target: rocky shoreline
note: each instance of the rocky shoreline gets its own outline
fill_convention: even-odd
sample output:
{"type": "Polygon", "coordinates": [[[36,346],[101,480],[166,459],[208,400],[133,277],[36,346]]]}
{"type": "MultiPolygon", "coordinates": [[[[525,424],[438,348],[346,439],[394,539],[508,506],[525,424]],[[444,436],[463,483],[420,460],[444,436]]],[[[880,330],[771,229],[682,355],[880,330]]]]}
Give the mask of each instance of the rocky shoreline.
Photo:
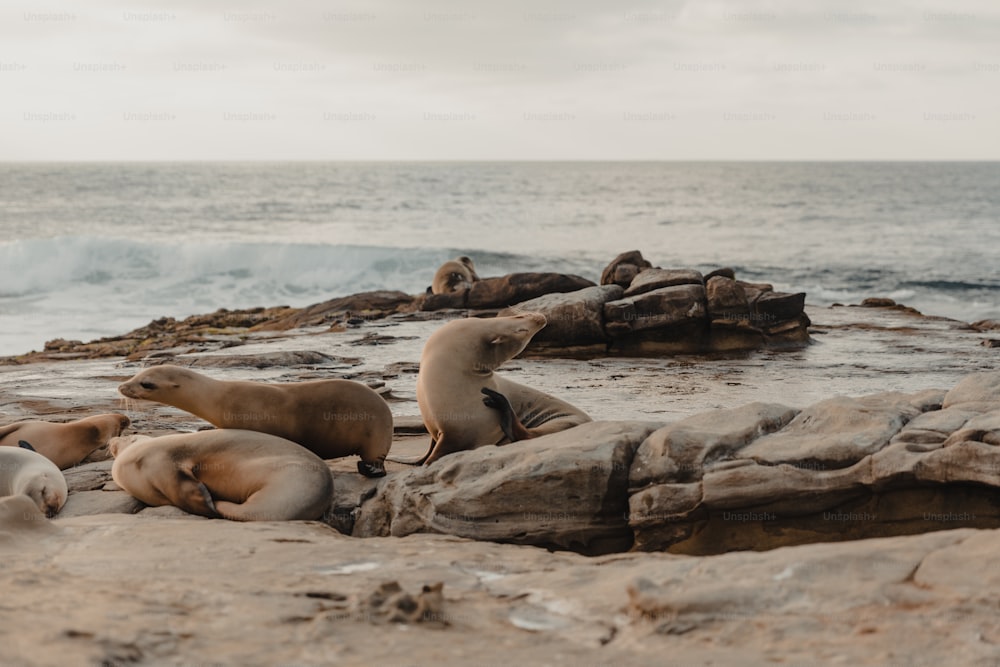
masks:
{"type": "MultiPolygon", "coordinates": [[[[60,516],[51,522],[8,500],[0,508],[0,549],[10,555],[0,569],[4,642],[20,665],[53,665],[83,659],[89,664],[491,664],[500,660],[490,645],[527,664],[648,664],[666,655],[683,664],[997,664],[1000,634],[990,596],[997,586],[981,563],[999,539],[995,494],[1000,478],[1000,380],[991,341],[996,323],[969,325],[881,302],[862,307],[805,308],[810,342],[650,357],[597,354],[592,343],[530,349],[501,372],[582,406],[596,422],[530,442],[458,453],[424,469],[391,464],[384,480],[363,479],[348,459],[328,462],[335,478],[333,507],[325,522],[235,524],[192,517],[172,508],[146,508],[113,485],[104,451],[66,473],[71,495],[60,516]]],[[[126,404],[113,389],[142,365],[171,361],[233,379],[288,380],[338,376],[368,382],[388,399],[396,423],[395,454],[421,453],[426,446],[413,393],[420,347],[442,318],[465,316],[466,309],[420,310],[409,294],[364,294],[303,309],[269,308],[155,322],[126,336],[92,343],[55,343],[0,366],[1,418],[62,420],[124,408],[137,432],[156,434],[201,428],[205,423],[170,407],[126,404]]],[[[602,291],[601,311],[619,295],[606,285],[581,288],[602,291]]],[[[691,283],[651,289],[687,290],[691,283]]],[[[567,307],[560,294],[551,308],[567,307]]]]}

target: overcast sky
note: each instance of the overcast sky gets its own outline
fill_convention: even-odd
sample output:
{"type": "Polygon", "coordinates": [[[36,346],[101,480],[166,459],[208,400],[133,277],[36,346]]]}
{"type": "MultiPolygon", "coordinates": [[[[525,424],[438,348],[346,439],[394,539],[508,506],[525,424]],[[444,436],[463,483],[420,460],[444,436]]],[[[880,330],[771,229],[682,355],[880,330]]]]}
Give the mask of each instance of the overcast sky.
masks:
{"type": "Polygon", "coordinates": [[[304,0],[115,2],[107,0],[6,1],[0,11],[0,160],[383,159],[1000,159],[1000,6],[993,0],[880,1],[710,0],[650,2],[577,1],[427,2],[396,0],[325,2],[304,0]]]}

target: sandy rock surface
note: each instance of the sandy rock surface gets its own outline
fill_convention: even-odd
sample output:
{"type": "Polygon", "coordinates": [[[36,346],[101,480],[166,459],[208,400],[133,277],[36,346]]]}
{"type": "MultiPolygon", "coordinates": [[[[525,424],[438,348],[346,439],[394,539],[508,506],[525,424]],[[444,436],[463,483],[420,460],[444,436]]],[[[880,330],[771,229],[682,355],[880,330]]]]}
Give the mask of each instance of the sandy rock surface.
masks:
{"type": "MultiPolygon", "coordinates": [[[[238,524],[189,516],[173,507],[145,508],[115,487],[105,455],[66,471],[70,497],[58,518],[44,521],[15,497],[0,502],[0,664],[27,665],[502,665],[633,665],[998,664],[1000,627],[996,619],[997,582],[988,565],[1000,544],[996,511],[997,351],[980,344],[989,330],[891,307],[810,309],[812,344],[791,350],[657,359],[515,359],[500,372],[577,404],[598,420],[578,435],[463,453],[418,470],[393,463],[385,480],[362,479],[349,459],[328,462],[336,478],[332,507],[324,522],[238,524]],[[624,548],[631,535],[633,549],[665,548],[712,555],[627,552],[593,556],[515,544],[525,538],[554,547],[594,552],[624,548]],[[458,528],[501,543],[439,534],[458,528]],[[347,536],[366,524],[388,537],[347,536]],[[870,539],[896,524],[910,535],[870,539]],[[823,456],[811,457],[798,439],[813,441],[823,456]]],[[[0,418],[69,420],[97,412],[124,411],[133,421],[133,431],[154,435],[206,427],[203,421],[168,407],[121,401],[114,388],[148,363],[195,363],[221,378],[284,381],[344,376],[380,387],[396,418],[395,454],[421,454],[429,443],[419,427],[413,386],[422,342],[439,324],[413,311],[376,321],[347,319],[281,332],[245,332],[260,313],[221,331],[204,322],[195,334],[168,339],[167,349],[127,343],[146,358],[60,361],[56,350],[32,363],[0,367],[0,418]]]]}

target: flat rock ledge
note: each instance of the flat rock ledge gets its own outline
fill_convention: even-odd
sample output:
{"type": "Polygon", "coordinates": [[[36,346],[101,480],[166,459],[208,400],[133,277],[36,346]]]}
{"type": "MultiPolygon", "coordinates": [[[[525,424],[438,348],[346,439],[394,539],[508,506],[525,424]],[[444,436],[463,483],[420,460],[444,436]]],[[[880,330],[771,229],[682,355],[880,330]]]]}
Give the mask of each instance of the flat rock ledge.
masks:
{"type": "Polygon", "coordinates": [[[75,665],[430,665],[445,667],[487,664],[500,646],[505,660],[526,665],[865,665],[995,665],[1000,631],[996,617],[997,568],[986,566],[1000,548],[1000,531],[954,530],[925,535],[728,554],[703,558],[641,552],[589,558],[575,554],[431,535],[355,540],[316,522],[231,522],[114,514],[45,520],[25,498],[0,498],[0,587],[4,592],[4,664],[32,667],[75,665]]]}
{"type": "MultiPolygon", "coordinates": [[[[435,533],[487,541],[531,545],[592,555],[632,551],[656,551],[700,555],[813,543],[916,534],[955,528],[1000,528],[1000,372],[970,374],[952,389],[830,398],[801,410],[777,404],[759,403],[703,413],[669,424],[627,421],[594,422],[538,439],[452,454],[429,466],[405,468],[373,481],[349,471],[354,462],[330,462],[335,478],[334,499],[325,521],[340,532],[362,538],[435,533]]],[[[65,472],[71,493],[61,518],[100,513],[184,514],[178,510],[144,508],[110,483],[110,461],[82,465],[65,472]]]]}

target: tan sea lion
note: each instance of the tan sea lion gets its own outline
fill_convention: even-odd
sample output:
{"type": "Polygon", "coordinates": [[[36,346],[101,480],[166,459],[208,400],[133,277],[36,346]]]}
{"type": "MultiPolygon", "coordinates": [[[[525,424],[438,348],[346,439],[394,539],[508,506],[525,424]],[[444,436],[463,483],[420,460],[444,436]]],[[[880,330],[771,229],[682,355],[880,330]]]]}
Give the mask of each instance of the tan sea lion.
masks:
{"type": "Polygon", "coordinates": [[[433,441],[428,453],[418,460],[390,459],[402,463],[430,463],[447,454],[488,445],[499,445],[561,431],[592,420],[584,412],[562,400],[494,374],[495,369],[521,352],[531,339],[546,323],[544,315],[529,312],[511,316],[488,319],[468,318],[447,323],[430,336],[423,349],[417,381],[417,397],[423,421],[433,441]]]}
{"type": "Polygon", "coordinates": [[[441,294],[465,290],[471,288],[473,283],[479,280],[472,261],[468,256],[462,256],[453,260],[449,260],[440,266],[434,276],[430,290],[431,294],[441,294]]]}
{"type": "Polygon", "coordinates": [[[49,517],[54,516],[66,502],[68,491],[65,477],[53,461],[30,448],[16,445],[12,447],[0,447],[0,496],[24,495],[29,497],[43,514],[49,517]]]}
{"type": "Polygon", "coordinates": [[[167,404],[189,412],[220,428],[258,431],[290,440],[305,447],[324,459],[360,454],[359,472],[370,477],[385,476],[384,460],[392,444],[393,418],[387,403],[374,391],[364,384],[347,380],[322,380],[288,383],[271,383],[217,380],[185,368],[172,365],[160,365],[143,370],[119,387],[119,392],[129,398],[149,400],[167,404]]]}
{"type": "Polygon", "coordinates": [[[116,483],[132,496],[151,506],[173,505],[193,514],[241,521],[262,520],[311,520],[320,518],[331,504],[333,485],[331,472],[322,459],[294,442],[261,432],[235,429],[216,429],[191,433],[181,433],[158,437],[132,436],[115,438],[108,448],[115,458],[111,474],[116,483]]]}
{"type": "Polygon", "coordinates": [[[130,420],[124,415],[113,413],[92,416],[66,423],[59,423],[40,421],[24,421],[0,427],[0,446],[17,447],[20,441],[30,444],[31,448],[54,462],[59,469],[66,469],[77,464],[98,448],[106,445],[111,438],[118,436],[130,425],[130,420]]]}

